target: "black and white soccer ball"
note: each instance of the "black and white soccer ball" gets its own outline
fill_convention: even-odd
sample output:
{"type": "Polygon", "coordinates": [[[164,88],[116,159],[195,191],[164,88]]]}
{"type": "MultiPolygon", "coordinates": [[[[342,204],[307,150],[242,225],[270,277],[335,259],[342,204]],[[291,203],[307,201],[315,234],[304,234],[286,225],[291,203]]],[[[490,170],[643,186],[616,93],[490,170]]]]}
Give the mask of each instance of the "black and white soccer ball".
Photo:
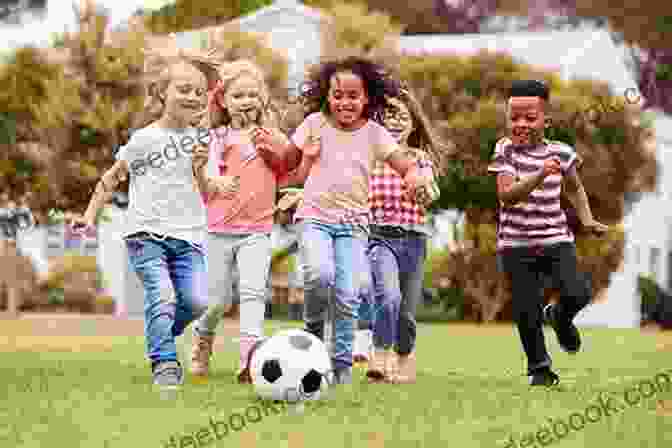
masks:
{"type": "Polygon", "coordinates": [[[313,335],[302,330],[293,329],[280,332],[267,340],[256,349],[252,356],[250,364],[250,373],[257,394],[264,399],[292,402],[319,400],[323,396],[331,382],[331,363],[329,354],[323,342],[313,335]]]}

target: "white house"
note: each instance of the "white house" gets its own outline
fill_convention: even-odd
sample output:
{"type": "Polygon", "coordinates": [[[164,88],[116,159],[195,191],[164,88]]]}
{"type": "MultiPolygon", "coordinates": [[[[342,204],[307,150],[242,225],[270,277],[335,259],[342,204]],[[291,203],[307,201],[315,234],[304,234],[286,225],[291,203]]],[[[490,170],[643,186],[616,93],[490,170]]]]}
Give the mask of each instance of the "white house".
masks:
{"type": "MultiPolygon", "coordinates": [[[[238,27],[241,31],[267,34],[270,44],[274,49],[285,52],[289,60],[288,88],[296,91],[303,77],[304,69],[307,65],[317,62],[320,54],[321,42],[320,25],[324,17],[317,9],[308,7],[295,0],[278,0],[271,5],[260,9],[249,15],[227,22],[227,26],[238,27]]],[[[197,48],[207,37],[208,29],[204,29],[175,34],[178,45],[184,48],[197,48]]]]}

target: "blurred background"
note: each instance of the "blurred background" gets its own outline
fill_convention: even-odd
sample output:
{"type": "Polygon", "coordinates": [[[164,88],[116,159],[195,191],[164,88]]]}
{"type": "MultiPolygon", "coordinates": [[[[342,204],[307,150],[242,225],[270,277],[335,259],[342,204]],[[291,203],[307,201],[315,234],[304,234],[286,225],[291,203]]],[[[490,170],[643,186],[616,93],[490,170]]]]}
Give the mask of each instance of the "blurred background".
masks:
{"type": "MultiPolygon", "coordinates": [[[[0,278],[0,308],[10,314],[38,312],[97,313],[142,318],[142,289],[129,267],[120,235],[128,199],[122,190],[100,215],[98,231],[83,238],[69,233],[63,223],[86,207],[92,189],[134,127],[143,120],[144,80],[181,48],[192,50],[216,49],[222,61],[249,57],[264,69],[284,130],[291,131],[302,117],[300,108],[291,98],[311,66],[322,59],[357,54],[388,64],[413,88],[440,136],[458,146],[458,155],[446,161],[445,175],[440,178],[441,198],[432,208],[432,221],[436,231],[425,268],[425,301],[417,316],[424,321],[464,320],[483,323],[510,320],[510,290],[495,266],[495,186],[485,170],[496,140],[505,134],[503,107],[507,87],[513,79],[536,77],[551,84],[553,125],[547,136],[573,145],[584,160],[581,173],[596,218],[613,226],[605,238],[577,235],[580,266],[591,278],[595,302],[577,320],[584,326],[672,328],[672,204],[671,199],[672,101],[672,4],[644,1],[556,1],[436,0],[396,1],[258,0],[96,1],[13,0],[0,2],[0,223],[3,227],[0,278]],[[32,224],[20,226],[17,216],[29,209],[32,224]]],[[[269,294],[269,317],[300,319],[303,298],[293,250],[296,239],[290,226],[277,224],[273,237],[276,248],[269,294]]],[[[550,283],[546,292],[550,301],[558,294],[550,283]]]]}

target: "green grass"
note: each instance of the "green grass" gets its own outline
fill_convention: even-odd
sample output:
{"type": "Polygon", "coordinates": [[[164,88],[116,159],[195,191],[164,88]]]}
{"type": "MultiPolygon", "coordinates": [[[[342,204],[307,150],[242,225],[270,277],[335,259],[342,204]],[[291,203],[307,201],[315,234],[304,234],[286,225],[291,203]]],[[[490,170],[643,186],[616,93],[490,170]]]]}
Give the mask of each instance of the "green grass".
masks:
{"type": "MultiPolygon", "coordinates": [[[[546,335],[562,384],[554,389],[529,389],[522,374],[525,367],[516,332],[509,326],[482,327],[455,325],[424,325],[418,330],[420,342],[418,384],[400,386],[355,384],[352,389],[339,391],[322,404],[308,403],[303,413],[289,412],[266,416],[217,442],[199,445],[196,439],[185,439],[175,447],[318,447],[322,448],[367,447],[403,448],[416,447],[504,447],[511,433],[518,441],[525,432],[536,432],[552,418],[567,421],[570,414],[597,402],[599,392],[611,393],[617,402],[626,388],[667,370],[672,377],[672,339],[668,335],[616,330],[584,331],[584,351],[575,357],[560,352],[551,331],[546,335]]],[[[0,368],[0,446],[13,448],[64,447],[90,448],[165,447],[171,436],[190,436],[209,426],[209,418],[224,420],[255,402],[252,390],[232,382],[237,353],[232,342],[214,358],[214,374],[206,384],[196,384],[189,378],[180,396],[172,400],[162,399],[150,385],[149,369],[143,358],[144,342],[142,337],[118,337],[110,350],[50,351],[4,351],[0,368]]],[[[591,424],[545,446],[570,447],[608,446],[612,448],[672,447],[672,393],[668,389],[625,409],[591,424]]],[[[268,322],[269,332],[299,324],[268,322]]],[[[179,342],[183,353],[189,353],[189,335],[179,342]]]]}

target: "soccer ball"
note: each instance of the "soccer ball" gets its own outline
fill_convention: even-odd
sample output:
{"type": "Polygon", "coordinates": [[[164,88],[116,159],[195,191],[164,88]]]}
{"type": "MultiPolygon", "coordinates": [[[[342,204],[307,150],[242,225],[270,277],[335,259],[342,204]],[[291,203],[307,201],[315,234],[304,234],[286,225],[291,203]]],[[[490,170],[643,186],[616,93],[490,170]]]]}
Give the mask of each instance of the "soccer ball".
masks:
{"type": "Polygon", "coordinates": [[[328,387],[331,381],[331,361],[325,345],[317,337],[302,330],[294,329],[280,332],[262,343],[252,355],[250,366],[250,372],[256,392],[263,399],[297,402],[307,400],[319,400],[328,387]]]}

